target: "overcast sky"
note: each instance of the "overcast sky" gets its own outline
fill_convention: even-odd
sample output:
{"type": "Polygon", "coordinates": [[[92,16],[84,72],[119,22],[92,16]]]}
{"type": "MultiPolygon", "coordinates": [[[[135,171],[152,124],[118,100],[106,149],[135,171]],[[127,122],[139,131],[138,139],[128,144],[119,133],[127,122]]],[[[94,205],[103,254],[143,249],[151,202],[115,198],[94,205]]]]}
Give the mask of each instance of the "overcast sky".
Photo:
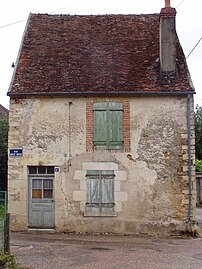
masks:
{"type": "MultiPolygon", "coordinates": [[[[40,13],[81,15],[96,14],[138,14],[159,13],[161,9],[165,4],[165,0],[17,0],[0,0],[0,103],[7,108],[9,108],[9,99],[6,95],[8,90],[12,75],[14,70],[11,68],[12,62],[15,62],[17,57],[25,26],[29,13],[40,13]]],[[[202,36],[202,20],[201,9],[202,5],[201,0],[171,0],[171,6],[177,8],[177,15],[176,19],[177,31],[179,38],[185,54],[187,56],[198,42],[202,36]]],[[[201,87],[202,69],[202,40],[187,59],[188,65],[195,88],[196,92],[195,99],[195,104],[198,104],[202,106],[202,91],[201,87]]]]}

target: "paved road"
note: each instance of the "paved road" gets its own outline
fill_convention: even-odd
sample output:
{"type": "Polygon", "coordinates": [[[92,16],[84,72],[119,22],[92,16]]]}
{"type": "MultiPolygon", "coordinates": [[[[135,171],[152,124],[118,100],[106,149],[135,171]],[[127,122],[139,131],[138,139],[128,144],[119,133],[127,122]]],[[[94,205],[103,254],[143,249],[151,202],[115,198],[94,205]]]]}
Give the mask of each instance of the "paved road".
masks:
{"type": "Polygon", "coordinates": [[[15,233],[12,236],[12,243],[11,250],[17,257],[20,263],[34,269],[71,269],[95,269],[154,269],[164,269],[168,268],[177,269],[202,269],[202,239],[162,239],[150,237],[116,236],[92,236],[70,235],[61,234],[59,235],[42,234],[44,235],[35,234],[15,233]]]}
{"type": "MultiPolygon", "coordinates": [[[[170,238],[168,239],[164,238],[133,236],[118,236],[104,235],[100,236],[85,235],[57,234],[46,234],[12,233],[11,238],[11,252],[15,254],[18,260],[21,264],[33,269],[95,269],[173,269],[202,269],[202,238],[170,238]]],[[[198,220],[202,225],[202,209],[199,209],[198,216],[198,220]]]]}

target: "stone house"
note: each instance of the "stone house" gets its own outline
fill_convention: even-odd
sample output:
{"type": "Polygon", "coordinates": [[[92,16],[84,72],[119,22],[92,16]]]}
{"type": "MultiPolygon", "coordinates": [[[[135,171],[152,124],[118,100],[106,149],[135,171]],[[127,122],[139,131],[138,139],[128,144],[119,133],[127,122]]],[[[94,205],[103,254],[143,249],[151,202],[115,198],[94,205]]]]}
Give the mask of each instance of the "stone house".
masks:
{"type": "Polygon", "coordinates": [[[121,15],[75,16],[64,15],[30,14],[25,31],[9,93],[10,99],[9,164],[9,211],[11,215],[11,230],[41,229],[46,228],[69,232],[148,233],[178,233],[186,231],[195,221],[195,210],[196,196],[194,160],[194,120],[193,97],[194,91],[184,55],[175,30],[176,10],[170,7],[169,1],[165,1],[165,6],[159,14],[137,15],[121,15]]]}

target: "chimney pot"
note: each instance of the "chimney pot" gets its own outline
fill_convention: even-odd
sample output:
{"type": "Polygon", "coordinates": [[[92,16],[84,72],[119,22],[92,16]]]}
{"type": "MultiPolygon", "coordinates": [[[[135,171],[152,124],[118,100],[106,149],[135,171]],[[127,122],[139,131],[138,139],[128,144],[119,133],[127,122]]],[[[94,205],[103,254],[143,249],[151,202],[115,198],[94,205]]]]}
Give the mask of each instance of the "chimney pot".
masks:
{"type": "Polygon", "coordinates": [[[168,8],[170,7],[170,0],[165,0],[165,7],[168,8]]]}

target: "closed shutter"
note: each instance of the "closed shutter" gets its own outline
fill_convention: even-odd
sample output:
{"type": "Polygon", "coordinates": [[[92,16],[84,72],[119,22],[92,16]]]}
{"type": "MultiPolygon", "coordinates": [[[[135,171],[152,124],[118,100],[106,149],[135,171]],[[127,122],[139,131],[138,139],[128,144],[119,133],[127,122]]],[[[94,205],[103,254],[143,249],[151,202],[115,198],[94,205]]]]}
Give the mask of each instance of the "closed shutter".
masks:
{"type": "Polygon", "coordinates": [[[86,204],[87,206],[87,210],[91,212],[106,212],[113,211],[114,207],[114,172],[112,171],[106,171],[96,170],[94,171],[87,171],[87,200],[86,204]]]}
{"type": "Polygon", "coordinates": [[[103,102],[99,103],[95,103],[94,106],[94,145],[102,148],[111,149],[119,149],[123,147],[123,104],[121,103],[111,102],[109,103],[103,102]]]}
{"type": "Polygon", "coordinates": [[[107,143],[108,138],[107,129],[107,111],[105,110],[97,110],[95,111],[94,112],[94,145],[106,145],[107,143]]]}
{"type": "Polygon", "coordinates": [[[92,209],[92,211],[94,211],[93,208],[95,208],[95,210],[99,209],[100,205],[100,178],[99,174],[93,173],[91,172],[93,171],[89,171],[88,175],[87,176],[87,201],[86,203],[88,207],[92,209]]]}
{"type": "Polygon", "coordinates": [[[123,135],[122,118],[122,111],[109,111],[109,122],[108,120],[109,128],[109,147],[113,147],[111,148],[117,147],[117,149],[121,147],[120,146],[124,145],[123,144],[123,135]]]}

